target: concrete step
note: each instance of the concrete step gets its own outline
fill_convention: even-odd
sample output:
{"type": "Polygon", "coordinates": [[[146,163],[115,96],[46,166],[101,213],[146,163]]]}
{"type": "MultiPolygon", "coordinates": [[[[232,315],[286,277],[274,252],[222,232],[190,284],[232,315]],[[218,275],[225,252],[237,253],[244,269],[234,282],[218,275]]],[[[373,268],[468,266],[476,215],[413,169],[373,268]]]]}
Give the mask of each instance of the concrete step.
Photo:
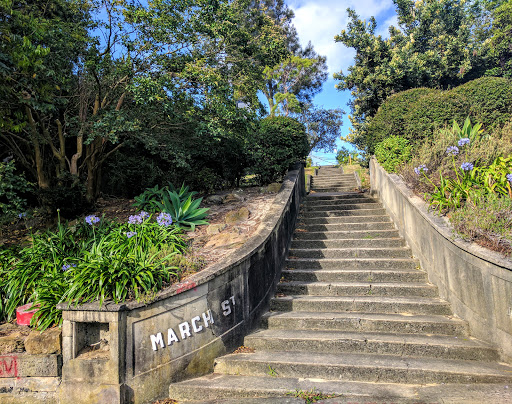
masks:
{"type": "Polygon", "coordinates": [[[405,313],[425,315],[451,315],[451,310],[448,303],[439,299],[414,297],[405,297],[397,296],[391,297],[375,296],[371,295],[365,296],[331,296],[333,297],[300,295],[298,296],[285,296],[272,298],[270,304],[271,311],[288,311],[341,312],[347,311],[354,312],[377,313],[405,313]]]}
{"type": "Polygon", "coordinates": [[[512,404],[509,392],[508,385],[503,383],[425,385],[417,384],[345,381],[314,378],[259,376],[231,375],[214,373],[199,378],[188,380],[170,385],[169,393],[170,398],[193,404],[304,404],[304,398],[295,398],[296,394],[302,392],[313,392],[336,395],[335,398],[320,400],[318,404],[388,404],[392,403],[409,404],[432,403],[469,404],[481,404],[486,402],[496,404],[512,404]],[[200,396],[203,401],[195,402],[200,396]]]}
{"type": "Polygon", "coordinates": [[[385,230],[395,230],[394,224],[391,222],[362,222],[352,223],[341,220],[344,218],[317,218],[315,219],[303,219],[302,222],[298,223],[295,232],[297,233],[305,231],[310,232],[346,231],[385,230]]]}
{"type": "Polygon", "coordinates": [[[359,269],[372,270],[376,269],[379,270],[391,269],[396,270],[411,270],[419,268],[419,261],[408,258],[400,259],[370,258],[323,259],[309,258],[294,258],[288,257],[285,264],[287,269],[324,269],[328,270],[333,269],[348,269],[355,270],[359,269]]]}
{"type": "Polygon", "coordinates": [[[332,199],[308,198],[304,201],[303,206],[308,207],[320,206],[325,205],[329,205],[333,206],[349,204],[366,203],[380,203],[376,199],[362,196],[358,198],[352,197],[343,197],[336,199],[332,199]]]}
{"type": "Polygon", "coordinates": [[[375,239],[342,239],[320,240],[293,240],[291,244],[291,248],[304,249],[311,248],[315,249],[322,248],[396,248],[405,246],[405,241],[401,238],[379,238],[375,239]]]}
{"type": "Polygon", "coordinates": [[[377,209],[383,209],[382,204],[373,202],[369,203],[357,203],[347,204],[325,205],[321,204],[310,206],[310,205],[303,207],[302,213],[311,212],[320,212],[327,211],[331,212],[338,211],[353,210],[366,209],[364,210],[377,209]]]}
{"type": "Polygon", "coordinates": [[[312,185],[311,188],[311,192],[324,193],[334,192],[338,193],[347,192],[351,192],[357,190],[357,186],[356,185],[350,186],[346,186],[326,187],[316,187],[312,185]]]}
{"type": "Polygon", "coordinates": [[[342,194],[336,195],[331,195],[311,194],[307,196],[304,200],[304,204],[313,203],[316,201],[331,201],[351,199],[357,200],[359,199],[372,198],[367,194],[359,192],[353,192],[351,193],[342,194]]]}
{"type": "Polygon", "coordinates": [[[302,231],[296,231],[293,236],[293,241],[310,240],[368,240],[391,239],[399,238],[400,236],[398,230],[382,230],[360,231],[329,231],[315,232],[300,230],[302,231]]]}
{"type": "Polygon", "coordinates": [[[327,218],[331,217],[352,216],[382,216],[386,215],[385,209],[376,207],[378,208],[365,209],[363,208],[343,209],[323,211],[303,211],[300,218],[327,218]]]}
{"type": "Polygon", "coordinates": [[[245,337],[243,345],[259,351],[297,351],[339,354],[347,352],[392,355],[414,357],[439,358],[473,361],[497,361],[499,357],[496,350],[487,344],[471,337],[461,338],[454,336],[418,334],[420,335],[390,333],[358,332],[307,330],[290,330],[268,329],[255,332],[245,337]]]}
{"type": "Polygon", "coordinates": [[[412,253],[409,247],[402,247],[400,248],[341,248],[319,249],[298,249],[294,248],[289,250],[289,258],[362,258],[412,258],[412,253]]]}
{"type": "MultiPolygon", "coordinates": [[[[334,217],[331,218],[327,217],[307,217],[299,216],[297,224],[299,228],[304,225],[311,224],[342,224],[371,223],[391,223],[391,219],[388,215],[384,214],[385,215],[357,215],[334,217]]],[[[350,231],[365,230],[355,228],[353,229],[349,229],[346,231],[350,231]]],[[[362,211],[358,211],[359,214],[362,211]]],[[[395,229],[394,225],[392,228],[395,229]]]]}
{"type": "Polygon", "coordinates": [[[512,367],[490,362],[439,359],[435,358],[416,358],[387,355],[348,353],[338,354],[330,353],[271,351],[267,352],[263,351],[249,354],[235,354],[227,355],[216,360],[215,372],[235,375],[239,374],[259,376],[275,375],[279,377],[294,377],[373,382],[410,383],[512,383],[512,367]]]}
{"type": "Polygon", "coordinates": [[[435,297],[439,294],[436,286],[423,283],[409,283],[391,282],[387,283],[363,282],[314,282],[286,281],[278,284],[277,289],[277,294],[290,296],[295,295],[324,296],[382,296],[393,297],[397,296],[420,297],[435,297]]]}
{"type": "Polygon", "coordinates": [[[346,269],[342,270],[329,270],[307,269],[294,269],[292,270],[284,269],[281,274],[284,281],[321,282],[397,282],[427,282],[427,274],[419,270],[396,270],[392,269],[384,270],[350,270],[346,269]]]}
{"type": "Polygon", "coordinates": [[[342,187],[347,187],[356,186],[357,184],[355,180],[354,179],[348,180],[327,180],[313,179],[312,184],[314,186],[320,188],[342,187]]]}
{"type": "Polygon", "coordinates": [[[440,315],[416,315],[397,313],[330,312],[289,311],[287,312],[269,312],[262,316],[261,326],[265,328],[278,329],[313,330],[332,330],[352,332],[394,332],[402,334],[431,334],[457,336],[461,338],[469,337],[467,323],[455,317],[440,315]]]}

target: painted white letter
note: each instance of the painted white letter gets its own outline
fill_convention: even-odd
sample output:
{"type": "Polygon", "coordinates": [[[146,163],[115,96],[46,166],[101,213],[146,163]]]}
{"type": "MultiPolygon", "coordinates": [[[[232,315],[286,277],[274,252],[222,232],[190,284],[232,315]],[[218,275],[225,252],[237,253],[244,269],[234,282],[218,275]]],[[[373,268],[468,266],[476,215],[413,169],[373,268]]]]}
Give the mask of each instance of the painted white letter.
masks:
{"type": "Polygon", "coordinates": [[[169,328],[168,331],[168,346],[172,346],[173,342],[180,342],[175,332],[172,328],[169,328]]]}
{"type": "Polygon", "coordinates": [[[187,338],[188,337],[186,336],[191,337],[190,328],[189,322],[179,323],[180,334],[181,332],[181,337],[183,340],[187,338]]]}
{"type": "Polygon", "coordinates": [[[209,328],[209,323],[212,324],[214,324],[214,320],[212,315],[211,310],[206,311],[208,312],[202,314],[203,319],[205,327],[209,328]]]}
{"type": "Polygon", "coordinates": [[[197,322],[201,320],[200,316],[195,316],[197,317],[192,318],[191,323],[192,323],[192,327],[194,332],[197,333],[201,332],[203,330],[203,326],[199,325],[198,327],[197,322]]]}
{"type": "Polygon", "coordinates": [[[152,349],[155,351],[157,351],[157,344],[159,344],[161,348],[164,348],[165,346],[163,339],[162,333],[158,333],[155,335],[151,335],[150,337],[152,345],[152,349]]]}
{"type": "Polygon", "coordinates": [[[225,316],[229,316],[227,315],[231,314],[231,308],[229,302],[229,300],[226,300],[221,303],[221,306],[223,310],[223,315],[225,316]]]}
{"type": "Polygon", "coordinates": [[[231,296],[230,299],[232,301],[233,307],[235,305],[235,301],[234,296],[231,296]]]}

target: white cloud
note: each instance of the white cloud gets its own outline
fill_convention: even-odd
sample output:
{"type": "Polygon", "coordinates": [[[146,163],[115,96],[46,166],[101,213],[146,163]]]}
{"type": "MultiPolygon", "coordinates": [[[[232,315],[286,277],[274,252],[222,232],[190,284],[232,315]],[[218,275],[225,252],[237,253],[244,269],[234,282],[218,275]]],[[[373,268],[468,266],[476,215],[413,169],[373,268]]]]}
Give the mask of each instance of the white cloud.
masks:
{"type": "Polygon", "coordinates": [[[389,15],[394,9],[392,0],[310,0],[291,0],[287,3],[295,12],[293,23],[297,30],[301,43],[305,46],[310,40],[318,54],[327,56],[327,62],[330,75],[341,70],[347,73],[347,67],[352,64],[354,53],[353,49],[349,49],[340,43],[334,43],[334,37],[347,27],[348,19],[346,8],[353,8],[359,16],[365,20],[374,15],[379,22],[379,15],[387,17],[386,22],[378,27],[378,33],[387,34],[388,22],[396,21],[389,15]]]}

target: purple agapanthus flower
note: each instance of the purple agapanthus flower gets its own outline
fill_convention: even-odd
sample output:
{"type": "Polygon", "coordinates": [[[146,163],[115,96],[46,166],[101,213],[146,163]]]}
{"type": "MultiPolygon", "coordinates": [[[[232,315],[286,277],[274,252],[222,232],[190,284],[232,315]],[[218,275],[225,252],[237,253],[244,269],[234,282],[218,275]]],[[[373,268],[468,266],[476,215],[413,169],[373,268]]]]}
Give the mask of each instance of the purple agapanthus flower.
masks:
{"type": "Polygon", "coordinates": [[[464,171],[469,171],[473,170],[474,166],[472,163],[468,162],[464,162],[461,166],[461,169],[464,171]]]}
{"type": "Polygon", "coordinates": [[[129,238],[130,238],[138,234],[136,233],[138,232],[132,231],[127,232],[125,233],[128,239],[129,238]]]}
{"type": "Polygon", "coordinates": [[[139,217],[143,220],[149,217],[149,213],[145,211],[141,211],[139,214],[139,217]]]}
{"type": "Polygon", "coordinates": [[[424,173],[428,171],[428,168],[424,164],[419,166],[413,169],[417,175],[419,175],[423,172],[424,173]]]}
{"type": "Polygon", "coordinates": [[[100,220],[100,218],[94,215],[90,215],[85,218],[85,222],[90,225],[92,225],[98,223],[100,220]]]}
{"type": "Polygon", "coordinates": [[[157,223],[162,226],[170,226],[172,223],[172,218],[170,214],[165,212],[161,212],[157,217],[157,223]]]}
{"type": "Polygon", "coordinates": [[[130,217],[129,215],[128,223],[131,224],[141,224],[143,220],[143,218],[139,215],[131,215],[130,217]]]}
{"type": "Polygon", "coordinates": [[[454,156],[458,154],[459,152],[459,148],[456,146],[449,146],[446,151],[446,152],[448,155],[452,155],[454,156]]]}
{"type": "Polygon", "coordinates": [[[26,217],[27,215],[27,213],[25,212],[18,214],[18,217],[21,219],[26,217]]]}
{"type": "Polygon", "coordinates": [[[507,173],[506,177],[508,181],[512,184],[512,173],[508,174],[507,173]]]}
{"type": "Polygon", "coordinates": [[[74,264],[64,264],[62,267],[62,271],[66,271],[73,267],[75,267],[78,265],[74,264]]]}
{"type": "Polygon", "coordinates": [[[466,145],[470,144],[470,139],[468,138],[461,138],[458,142],[458,146],[460,147],[464,147],[462,146],[466,145]]]}

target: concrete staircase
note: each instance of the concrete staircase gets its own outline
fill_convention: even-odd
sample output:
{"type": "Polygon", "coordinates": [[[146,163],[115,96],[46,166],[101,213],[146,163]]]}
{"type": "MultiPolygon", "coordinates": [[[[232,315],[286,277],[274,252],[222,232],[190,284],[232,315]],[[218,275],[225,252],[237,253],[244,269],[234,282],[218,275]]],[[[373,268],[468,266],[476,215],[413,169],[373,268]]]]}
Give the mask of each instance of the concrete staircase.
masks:
{"type": "Polygon", "coordinates": [[[318,169],[318,175],[314,176],[312,180],[311,189],[312,193],[339,192],[351,192],[356,190],[357,186],[355,182],[355,178],[353,174],[342,174],[342,169],[334,166],[323,166],[318,169]]]}
{"type": "Polygon", "coordinates": [[[314,179],[314,192],[305,200],[276,296],[271,302],[270,311],[262,319],[261,328],[245,338],[244,345],[254,349],[253,353],[230,354],[217,359],[214,374],[170,385],[170,397],[181,401],[202,399],[217,403],[295,403],[289,394],[299,391],[317,391],[338,396],[330,403],[390,402],[401,403],[512,403],[512,367],[498,362],[498,354],[494,348],[470,336],[466,322],[453,316],[449,304],[439,298],[436,287],[430,283],[379,202],[361,193],[340,191],[356,188],[355,180],[332,169],[322,170],[323,174],[314,179]]]}

